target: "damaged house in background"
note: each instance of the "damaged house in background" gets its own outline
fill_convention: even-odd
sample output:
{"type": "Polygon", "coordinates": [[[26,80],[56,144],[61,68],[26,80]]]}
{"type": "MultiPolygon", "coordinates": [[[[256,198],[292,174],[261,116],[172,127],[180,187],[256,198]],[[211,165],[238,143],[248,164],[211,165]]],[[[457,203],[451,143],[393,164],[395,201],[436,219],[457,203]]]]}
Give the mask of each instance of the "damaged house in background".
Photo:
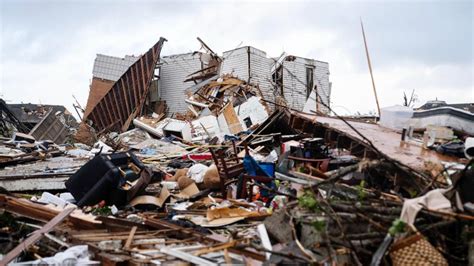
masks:
{"type": "Polygon", "coordinates": [[[57,144],[62,144],[71,138],[79,124],[76,119],[64,106],[54,105],[32,104],[31,103],[25,104],[6,104],[2,99],[2,107],[5,118],[2,117],[2,121],[9,122],[17,128],[19,132],[28,134],[37,139],[47,139],[57,144]]]}
{"type": "MultiPolygon", "coordinates": [[[[242,47],[224,52],[220,57],[198,38],[202,46],[202,51],[164,56],[160,58],[155,67],[155,79],[150,82],[145,105],[147,109],[145,113],[154,112],[158,114],[164,113],[168,116],[173,116],[193,112],[192,107],[188,102],[183,101],[183,97],[189,97],[196,88],[226,75],[239,79],[255,87],[261,93],[261,97],[265,102],[269,112],[275,109],[275,103],[301,111],[312,112],[316,111],[322,114],[329,114],[328,107],[330,102],[331,84],[329,80],[329,74],[328,63],[284,54],[279,58],[268,58],[265,52],[249,46],[242,47]],[[320,98],[324,104],[317,104],[320,98]]],[[[92,80],[89,97],[83,118],[90,118],[91,111],[107,93],[115,83],[122,87],[120,78],[140,57],[128,56],[120,58],[98,54],[94,64],[92,80]]],[[[84,140],[84,135],[89,135],[89,131],[82,126],[78,138],[84,140]]],[[[114,104],[111,98],[107,104],[114,104]]],[[[135,79],[144,79],[136,75],[135,79]]],[[[127,82],[131,80],[130,75],[127,82]]],[[[123,80],[127,80],[127,76],[123,80]]]]}

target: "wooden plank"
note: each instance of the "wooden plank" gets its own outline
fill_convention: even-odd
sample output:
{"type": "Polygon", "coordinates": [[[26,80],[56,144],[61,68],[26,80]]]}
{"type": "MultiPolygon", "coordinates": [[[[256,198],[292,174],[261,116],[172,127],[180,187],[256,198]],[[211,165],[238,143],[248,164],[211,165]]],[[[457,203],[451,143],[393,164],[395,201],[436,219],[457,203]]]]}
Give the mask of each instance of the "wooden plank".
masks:
{"type": "Polygon", "coordinates": [[[98,104],[96,107],[97,111],[97,115],[100,117],[101,123],[101,127],[95,129],[97,129],[97,131],[103,130],[109,123],[106,115],[106,111],[104,109],[103,104],[98,104]]]}
{"type": "Polygon", "coordinates": [[[165,247],[160,249],[161,252],[186,261],[190,262],[194,264],[201,265],[217,266],[219,264],[214,263],[211,261],[201,258],[197,256],[194,256],[186,252],[175,249],[165,247]]]}
{"type": "Polygon", "coordinates": [[[66,189],[64,183],[68,180],[71,175],[69,174],[63,175],[57,174],[57,176],[47,177],[40,176],[38,177],[32,177],[34,178],[29,177],[24,179],[0,179],[0,186],[6,189],[10,192],[30,191],[53,190],[62,190],[66,189]]]}
{"type": "Polygon", "coordinates": [[[144,69],[144,65],[143,63],[144,59],[143,57],[140,61],[141,69],[140,67],[141,78],[142,76],[141,80],[143,85],[142,89],[144,92],[147,88],[147,84],[148,86],[147,82],[148,82],[146,78],[145,77],[144,69]]]}
{"type": "MultiPolygon", "coordinates": [[[[124,79],[122,79],[121,82],[123,96],[123,100],[124,100],[127,112],[127,114],[131,113],[132,112],[130,108],[129,101],[128,103],[129,94],[127,98],[127,91],[125,85],[124,79]]],[[[125,78],[128,79],[127,75],[125,78]]]]}
{"type": "Polygon", "coordinates": [[[114,89],[111,93],[112,95],[111,99],[112,98],[114,102],[113,107],[114,112],[119,115],[121,123],[122,122],[124,121],[123,113],[122,115],[123,108],[120,108],[120,105],[118,100],[117,99],[117,94],[115,90],[114,89]]]}
{"type": "Polygon", "coordinates": [[[137,106],[139,101],[138,97],[140,89],[140,84],[138,81],[139,76],[138,73],[138,69],[135,67],[132,72],[132,85],[133,91],[132,91],[134,106],[137,106]]]}
{"type": "Polygon", "coordinates": [[[53,140],[53,142],[58,143],[57,141],[61,142],[60,143],[64,142],[64,136],[61,135],[65,132],[66,128],[66,126],[64,126],[59,120],[55,120],[56,125],[57,124],[60,123],[62,127],[61,128],[59,132],[57,133],[55,137],[51,138],[49,138],[53,140]]]}
{"type": "Polygon", "coordinates": [[[115,112],[113,112],[113,105],[111,101],[111,92],[104,97],[104,102],[106,106],[106,110],[108,115],[109,115],[109,124],[112,120],[113,121],[116,119],[115,112]]]}
{"type": "Polygon", "coordinates": [[[128,96],[127,99],[127,103],[128,101],[130,106],[130,110],[129,114],[133,112],[135,108],[133,97],[133,73],[131,72],[127,74],[126,78],[125,76],[127,88],[126,86],[126,88],[128,96]]]}
{"type": "Polygon", "coordinates": [[[126,242],[124,246],[124,249],[128,250],[129,249],[130,249],[131,244],[133,240],[135,234],[137,230],[137,226],[133,226],[128,237],[126,242]]]}
{"type": "Polygon", "coordinates": [[[71,207],[65,209],[46,224],[40,229],[36,231],[32,234],[25,240],[19,244],[12,250],[0,261],[0,265],[6,265],[18,256],[25,250],[30,246],[41,239],[43,235],[49,232],[53,229],[71,214],[76,208],[75,207],[71,207]]]}
{"type": "Polygon", "coordinates": [[[223,109],[221,113],[223,114],[227,123],[229,130],[232,134],[236,134],[242,131],[244,131],[243,130],[242,126],[234,109],[232,104],[228,103],[223,109]]]}
{"type": "MultiPolygon", "coordinates": [[[[0,194],[0,208],[12,213],[29,218],[34,220],[46,222],[50,220],[59,213],[59,210],[52,209],[40,204],[38,204],[22,198],[17,198],[0,194]]],[[[103,226],[96,221],[91,221],[90,218],[74,214],[67,219],[76,227],[82,229],[95,229],[100,228],[103,226]]]]}

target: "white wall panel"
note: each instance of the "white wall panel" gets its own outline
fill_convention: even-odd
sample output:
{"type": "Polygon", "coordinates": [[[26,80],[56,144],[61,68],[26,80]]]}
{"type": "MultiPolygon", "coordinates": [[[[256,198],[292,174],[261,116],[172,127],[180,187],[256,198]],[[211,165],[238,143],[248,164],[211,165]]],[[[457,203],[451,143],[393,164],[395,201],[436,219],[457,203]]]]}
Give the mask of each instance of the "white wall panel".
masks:
{"type": "Polygon", "coordinates": [[[184,100],[185,98],[185,91],[195,83],[193,82],[184,82],[188,75],[201,69],[201,64],[200,53],[175,55],[162,57],[160,61],[161,68],[159,84],[160,99],[166,101],[169,110],[169,114],[177,112],[185,112],[187,109],[187,105],[184,100]]]}

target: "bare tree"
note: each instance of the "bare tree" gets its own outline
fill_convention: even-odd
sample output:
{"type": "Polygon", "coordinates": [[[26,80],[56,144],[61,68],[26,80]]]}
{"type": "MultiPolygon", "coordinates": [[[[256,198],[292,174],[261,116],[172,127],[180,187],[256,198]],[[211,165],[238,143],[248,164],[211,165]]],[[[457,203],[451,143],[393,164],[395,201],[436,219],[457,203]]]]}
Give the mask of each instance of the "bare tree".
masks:
{"type": "Polygon", "coordinates": [[[415,103],[418,99],[418,97],[415,93],[414,95],[415,89],[412,90],[409,100],[405,92],[403,93],[404,97],[403,95],[404,102],[403,105],[409,107],[413,107],[415,103]]]}

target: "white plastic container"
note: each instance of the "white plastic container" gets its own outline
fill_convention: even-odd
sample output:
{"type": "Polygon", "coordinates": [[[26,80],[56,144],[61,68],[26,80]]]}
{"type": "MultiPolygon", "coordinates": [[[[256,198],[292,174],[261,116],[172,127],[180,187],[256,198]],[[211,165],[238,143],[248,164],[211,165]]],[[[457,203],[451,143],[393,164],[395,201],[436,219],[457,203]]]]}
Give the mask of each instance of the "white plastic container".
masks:
{"type": "Polygon", "coordinates": [[[409,121],[413,115],[413,109],[409,107],[398,105],[393,106],[381,108],[381,111],[379,125],[399,131],[400,131],[404,128],[408,128],[409,124],[409,121]]]}

